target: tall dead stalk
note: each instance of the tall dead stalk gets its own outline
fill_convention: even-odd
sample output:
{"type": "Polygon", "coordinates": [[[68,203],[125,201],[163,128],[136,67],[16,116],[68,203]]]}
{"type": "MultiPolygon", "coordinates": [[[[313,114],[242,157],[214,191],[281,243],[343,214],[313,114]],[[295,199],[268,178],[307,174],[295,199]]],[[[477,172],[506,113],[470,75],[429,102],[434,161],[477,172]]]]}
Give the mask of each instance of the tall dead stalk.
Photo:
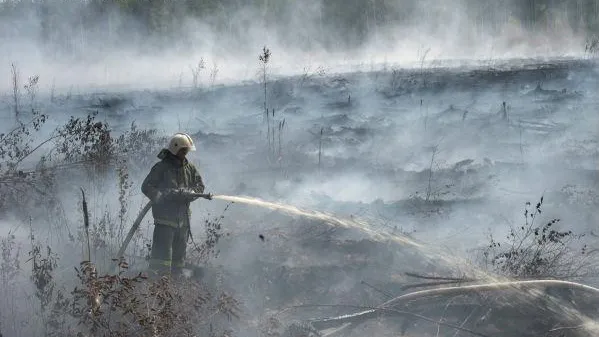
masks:
{"type": "Polygon", "coordinates": [[[82,204],[84,220],[84,227],[86,235],[87,245],[87,261],[91,261],[91,250],[90,246],[89,229],[89,216],[87,204],[84,191],[81,187],[82,197],[82,204]]]}
{"type": "Polygon", "coordinates": [[[320,132],[319,144],[318,161],[318,165],[319,175],[321,172],[321,164],[322,148],[322,144],[323,132],[324,128],[322,126],[320,132]]]}
{"type": "MultiPolygon", "coordinates": [[[[258,58],[261,63],[262,69],[262,77],[264,96],[264,109],[266,118],[267,128],[267,138],[268,142],[269,154],[271,150],[270,122],[269,115],[269,111],[267,107],[267,66],[270,59],[271,53],[269,49],[264,45],[262,52],[258,58]]],[[[272,113],[274,117],[274,109],[272,113]]]]}
{"type": "Polygon", "coordinates": [[[19,73],[17,67],[13,62],[11,65],[11,82],[13,91],[13,95],[14,109],[15,116],[18,120],[19,114],[19,96],[20,92],[19,87],[19,73]]]}

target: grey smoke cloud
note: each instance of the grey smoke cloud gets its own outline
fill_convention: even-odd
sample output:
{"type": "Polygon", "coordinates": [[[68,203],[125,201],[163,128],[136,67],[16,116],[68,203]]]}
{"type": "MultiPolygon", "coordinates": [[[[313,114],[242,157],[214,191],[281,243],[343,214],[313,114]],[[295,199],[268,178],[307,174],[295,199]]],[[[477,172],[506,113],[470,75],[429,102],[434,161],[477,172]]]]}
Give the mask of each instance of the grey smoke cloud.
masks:
{"type": "MultiPolygon", "coordinates": [[[[321,66],[334,71],[382,63],[404,67],[430,66],[441,60],[463,59],[492,61],[505,58],[580,56],[584,50],[585,30],[575,31],[562,8],[550,8],[545,11],[545,19],[531,30],[523,19],[521,4],[506,2],[489,5],[466,0],[449,3],[441,1],[388,1],[356,2],[351,6],[312,0],[299,2],[265,4],[273,13],[265,13],[265,7],[223,5],[212,16],[205,18],[192,18],[182,13],[165,13],[177,16],[172,31],[151,35],[138,19],[116,8],[95,12],[74,3],[48,3],[48,18],[31,8],[17,10],[0,24],[3,51],[0,56],[0,78],[9,79],[9,64],[16,61],[24,78],[34,74],[40,75],[45,92],[54,86],[56,91],[77,88],[124,85],[148,88],[191,85],[190,69],[203,57],[207,65],[200,76],[202,85],[207,85],[211,68],[216,64],[218,68],[217,81],[223,83],[257,79],[258,64],[257,55],[265,44],[273,51],[271,66],[273,73],[281,75],[297,74],[321,66]]],[[[0,82],[0,89],[6,92],[10,87],[8,80],[0,82]]]]}

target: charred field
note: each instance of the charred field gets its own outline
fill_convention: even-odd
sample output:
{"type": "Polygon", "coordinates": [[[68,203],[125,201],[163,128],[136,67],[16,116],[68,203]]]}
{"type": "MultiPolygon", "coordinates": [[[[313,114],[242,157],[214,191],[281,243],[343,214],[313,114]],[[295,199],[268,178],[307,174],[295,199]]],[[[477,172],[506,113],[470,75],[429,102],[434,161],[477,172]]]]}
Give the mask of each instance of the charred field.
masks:
{"type": "Polygon", "coordinates": [[[25,92],[3,96],[0,144],[0,199],[2,246],[0,328],[2,336],[72,335],[107,336],[135,335],[288,336],[595,336],[597,332],[599,291],[577,285],[598,286],[596,272],[599,138],[598,98],[599,76],[595,60],[525,60],[405,69],[386,65],[346,72],[321,71],[289,77],[268,73],[266,84],[260,82],[151,90],[84,89],[46,92],[29,82],[25,92]],[[121,278],[113,277],[117,250],[146,199],[138,189],[167,137],[178,130],[192,134],[198,150],[189,157],[199,166],[208,190],[216,195],[242,197],[276,205],[215,200],[193,203],[192,241],[188,245],[189,277],[183,284],[134,278],[146,268],[152,224],[148,214],[124,257],[121,278]],[[420,291],[424,292],[386,305],[390,299],[420,291]],[[505,284],[543,280],[539,283],[505,284]]]}

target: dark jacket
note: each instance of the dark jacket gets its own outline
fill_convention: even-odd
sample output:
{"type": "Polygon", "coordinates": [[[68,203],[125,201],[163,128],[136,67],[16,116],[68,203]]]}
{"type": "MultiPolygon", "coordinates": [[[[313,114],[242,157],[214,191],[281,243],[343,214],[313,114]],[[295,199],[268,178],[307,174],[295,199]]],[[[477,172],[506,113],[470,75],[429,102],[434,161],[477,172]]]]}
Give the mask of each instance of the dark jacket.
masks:
{"type": "Polygon", "coordinates": [[[164,148],[157,156],[162,160],[155,164],[143,182],[141,187],[142,193],[155,203],[152,206],[152,213],[156,224],[166,225],[175,227],[188,226],[189,224],[191,212],[189,208],[190,202],[170,199],[168,198],[161,198],[156,204],[156,198],[159,190],[164,197],[169,189],[187,188],[192,189],[198,193],[203,193],[205,187],[202,179],[196,167],[186,159],[183,162],[164,148]]]}

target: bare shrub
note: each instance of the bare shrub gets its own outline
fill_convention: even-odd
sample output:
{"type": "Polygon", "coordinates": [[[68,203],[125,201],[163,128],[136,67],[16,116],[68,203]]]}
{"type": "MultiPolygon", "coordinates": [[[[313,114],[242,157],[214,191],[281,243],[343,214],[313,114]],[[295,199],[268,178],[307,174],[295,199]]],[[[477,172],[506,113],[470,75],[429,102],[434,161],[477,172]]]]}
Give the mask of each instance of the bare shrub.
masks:
{"type": "Polygon", "coordinates": [[[199,82],[199,77],[200,73],[205,67],[205,62],[203,58],[201,58],[197,65],[193,67],[191,66],[190,65],[190,69],[192,73],[193,88],[198,88],[199,82]]]}
{"type": "Polygon", "coordinates": [[[153,129],[139,129],[135,123],[133,122],[128,130],[114,140],[113,149],[116,155],[120,157],[125,161],[128,168],[133,173],[139,173],[143,172],[154,163],[157,154],[155,150],[164,145],[168,137],[159,135],[157,130],[153,129]]]}
{"type": "Polygon", "coordinates": [[[34,112],[30,120],[19,125],[6,133],[0,134],[0,210],[8,201],[16,201],[13,203],[18,205],[23,194],[23,190],[29,188],[36,188],[36,176],[41,175],[24,171],[19,168],[20,163],[30,156],[29,155],[35,151],[34,140],[32,135],[41,129],[47,118],[47,116],[38,112],[34,112]]]}
{"type": "Polygon", "coordinates": [[[584,234],[575,234],[570,230],[559,230],[558,225],[561,219],[552,219],[538,226],[538,219],[542,213],[543,197],[530,211],[531,202],[527,202],[523,213],[525,222],[518,226],[510,226],[510,231],[506,238],[507,242],[501,243],[491,236],[489,245],[483,251],[483,261],[488,268],[499,274],[515,278],[540,278],[575,279],[595,275],[595,271],[591,263],[592,254],[582,240],[584,234]]]}
{"type": "Polygon", "coordinates": [[[57,197],[57,174],[65,175],[68,169],[78,168],[82,172],[81,168],[85,168],[90,177],[96,177],[106,173],[112,160],[111,138],[107,124],[95,120],[95,114],[91,114],[84,118],[72,118],[64,125],[59,127],[49,134],[43,134],[41,130],[47,119],[46,115],[34,110],[30,120],[4,134],[0,134],[0,211],[9,211],[23,222],[28,220],[26,214],[31,214],[31,209],[44,210],[50,219],[59,219],[66,214],[57,197]]]}
{"type": "Polygon", "coordinates": [[[82,262],[76,273],[81,284],[73,292],[72,317],[76,319],[81,333],[90,333],[96,336],[129,336],[133,335],[154,336],[194,336],[211,328],[210,321],[211,317],[220,314],[227,318],[238,317],[238,302],[225,293],[214,295],[199,283],[193,280],[181,279],[176,282],[167,277],[151,280],[140,274],[130,277],[125,275],[125,270],[129,267],[125,261],[119,260],[120,272],[116,275],[99,275],[94,264],[88,261],[82,262]]]}
{"type": "Polygon", "coordinates": [[[401,73],[399,69],[393,69],[391,73],[390,83],[389,84],[391,92],[394,93],[398,92],[401,88],[401,73]]]}
{"type": "Polygon", "coordinates": [[[308,81],[316,77],[322,77],[326,76],[326,70],[324,67],[320,66],[314,69],[309,65],[303,68],[303,72],[298,81],[300,86],[302,86],[308,81]]]}
{"type": "MultiPolygon", "coordinates": [[[[49,246],[41,244],[31,231],[29,237],[32,247],[29,253],[32,268],[29,278],[32,282],[37,309],[35,319],[28,319],[28,332],[41,329],[45,336],[150,336],[231,336],[231,332],[226,329],[231,319],[239,317],[240,303],[227,292],[210,288],[196,280],[184,278],[148,278],[141,273],[128,275],[129,265],[123,260],[111,260],[118,263],[119,271],[115,274],[101,274],[96,264],[88,260],[81,262],[79,268],[75,268],[78,284],[70,293],[60,286],[55,274],[58,266],[58,256],[49,246]]],[[[1,277],[3,294],[14,300],[14,294],[8,293],[10,285],[19,273],[18,252],[15,257],[14,234],[1,241],[2,252],[1,277]]],[[[84,228],[90,227],[93,247],[106,243],[108,234],[104,230],[111,225],[102,224],[95,228],[86,219],[84,228]]],[[[221,234],[220,215],[206,230],[209,237],[204,245],[213,248],[221,234]]],[[[84,203],[85,219],[89,217],[84,203]]],[[[0,311],[0,319],[8,317],[0,311]]],[[[107,222],[114,217],[106,214],[107,222]]]]}
{"type": "Polygon", "coordinates": [[[32,146],[33,141],[32,137],[33,133],[39,131],[46,121],[48,116],[37,111],[32,114],[32,116],[30,120],[10,130],[6,133],[0,134],[0,173],[5,173],[10,171],[14,172],[18,168],[18,164],[28,157],[34,150],[32,146]]]}
{"type": "Polygon", "coordinates": [[[0,263],[0,278],[2,281],[2,285],[6,286],[11,284],[16,278],[20,271],[20,248],[17,244],[15,240],[15,235],[9,231],[8,235],[0,240],[0,244],[1,254],[2,259],[0,263]]]}
{"type": "Polygon", "coordinates": [[[596,56],[597,52],[599,49],[599,37],[595,35],[594,35],[587,39],[587,40],[585,44],[585,53],[584,51],[585,56],[589,58],[593,58],[596,56]]]}
{"type": "Polygon", "coordinates": [[[39,301],[42,312],[45,312],[52,299],[54,292],[55,284],[53,278],[53,272],[57,265],[58,257],[49,246],[44,247],[34,239],[33,230],[30,236],[32,247],[29,253],[30,258],[27,262],[31,261],[32,265],[32,271],[31,280],[35,286],[36,292],[35,294],[39,301]],[[45,250],[45,254],[41,253],[45,250]]]}
{"type": "Polygon", "coordinates": [[[8,234],[0,239],[0,248],[1,252],[0,271],[0,335],[3,331],[6,333],[15,333],[14,329],[17,324],[19,313],[15,299],[15,295],[20,285],[21,264],[20,261],[21,249],[20,245],[16,243],[16,238],[13,232],[9,230],[8,234]]]}
{"type": "Polygon", "coordinates": [[[63,162],[71,163],[76,162],[84,162],[93,163],[93,167],[97,169],[98,173],[103,172],[107,169],[107,166],[113,158],[111,148],[111,144],[112,140],[109,129],[108,124],[95,119],[97,112],[88,115],[86,118],[79,118],[71,117],[69,121],[62,127],[57,129],[52,136],[44,142],[55,141],[55,145],[51,152],[59,155],[58,159],[63,162]]]}
{"type": "Polygon", "coordinates": [[[188,258],[192,264],[199,265],[205,264],[212,258],[218,257],[219,251],[216,247],[220,239],[224,235],[230,235],[227,233],[225,234],[222,229],[222,222],[225,213],[232,203],[228,203],[220,216],[210,219],[206,219],[204,225],[205,235],[205,239],[199,244],[196,243],[192,235],[192,240],[193,248],[188,258]]]}
{"type": "Polygon", "coordinates": [[[34,108],[34,104],[36,95],[38,90],[39,76],[40,75],[29,76],[27,84],[23,85],[26,90],[30,100],[31,109],[33,110],[34,108]]]}
{"type": "MultiPolygon", "coordinates": [[[[105,178],[110,178],[109,173],[115,173],[118,177],[121,190],[121,216],[123,220],[127,206],[122,203],[130,187],[129,175],[140,173],[153,163],[157,149],[166,139],[158,135],[156,130],[139,130],[133,122],[129,130],[117,137],[113,137],[108,124],[96,120],[97,113],[93,113],[83,118],[72,117],[64,124],[46,136],[41,137],[41,131],[48,117],[34,109],[30,120],[0,136],[0,211],[7,204],[20,207],[37,206],[49,207],[55,211],[59,211],[56,196],[56,173],[65,174],[66,170],[74,169],[85,174],[100,187],[107,187],[105,178]],[[53,205],[47,202],[54,199],[53,205]],[[37,159],[37,165],[32,165],[37,159]]],[[[20,210],[12,208],[18,214],[20,210]]]]}
{"type": "MultiPolygon", "coordinates": [[[[423,193],[416,191],[409,196],[411,206],[415,208],[419,212],[430,212],[431,210],[422,206],[438,205],[443,199],[445,197],[451,193],[455,184],[435,175],[435,171],[439,171],[442,166],[447,163],[443,160],[439,160],[438,156],[441,151],[440,147],[441,139],[437,144],[427,148],[431,153],[428,169],[423,172],[427,174],[427,185],[423,193]]],[[[433,213],[439,213],[441,208],[437,208],[431,211],[433,213]]]]}

